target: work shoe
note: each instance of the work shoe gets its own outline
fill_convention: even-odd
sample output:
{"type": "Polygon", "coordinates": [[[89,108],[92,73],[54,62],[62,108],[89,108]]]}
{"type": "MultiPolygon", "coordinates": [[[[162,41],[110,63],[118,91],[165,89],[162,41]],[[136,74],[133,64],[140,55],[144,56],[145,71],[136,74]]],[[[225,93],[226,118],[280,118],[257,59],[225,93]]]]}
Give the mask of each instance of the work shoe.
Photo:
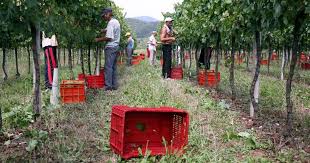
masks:
{"type": "Polygon", "coordinates": [[[173,80],[171,78],[162,78],[166,81],[173,80]]]}
{"type": "Polygon", "coordinates": [[[105,91],[113,91],[113,88],[109,87],[105,87],[104,90],[105,91]]]}

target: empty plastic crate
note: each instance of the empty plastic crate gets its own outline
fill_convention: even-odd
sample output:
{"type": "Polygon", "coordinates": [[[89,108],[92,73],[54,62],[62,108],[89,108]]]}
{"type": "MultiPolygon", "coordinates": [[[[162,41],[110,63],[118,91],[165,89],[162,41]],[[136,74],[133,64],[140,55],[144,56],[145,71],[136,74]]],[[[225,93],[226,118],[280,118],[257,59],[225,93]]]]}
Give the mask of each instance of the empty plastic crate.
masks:
{"type": "Polygon", "coordinates": [[[62,103],[66,104],[79,103],[85,102],[85,83],[84,81],[76,80],[63,80],[60,85],[60,94],[62,103]]]}
{"type": "Polygon", "coordinates": [[[113,106],[112,110],[111,119],[110,145],[112,150],[123,158],[126,159],[139,156],[139,149],[141,150],[143,155],[144,155],[146,151],[150,151],[150,155],[164,155],[168,153],[173,154],[181,154],[184,152],[184,148],[188,142],[189,114],[185,111],[169,107],[151,108],[141,108],[122,106],[113,106]]]}
{"type": "Polygon", "coordinates": [[[236,61],[237,64],[242,64],[244,62],[243,59],[244,58],[237,58],[236,61]]]}
{"type": "Polygon", "coordinates": [[[141,60],[144,60],[145,58],[145,54],[141,53],[140,56],[141,60]]]}
{"type": "Polygon", "coordinates": [[[136,60],[134,59],[140,60],[140,55],[136,55],[131,57],[133,58],[131,59],[136,60]]]}
{"type": "Polygon", "coordinates": [[[260,64],[261,62],[261,65],[268,65],[268,60],[261,60],[260,64]]]}
{"type": "Polygon", "coordinates": [[[132,58],[132,65],[136,65],[140,64],[140,59],[138,58],[139,59],[134,58],[133,60],[132,58]]]}
{"type": "Polygon", "coordinates": [[[217,76],[214,71],[214,70],[207,72],[207,77],[208,83],[207,83],[209,87],[216,87],[219,83],[221,78],[220,77],[220,72],[217,73],[217,76]],[[217,77],[217,81],[216,83],[216,79],[217,77]]]}
{"type": "Polygon", "coordinates": [[[185,54],[185,58],[186,60],[190,59],[190,53],[186,52],[185,54]]]}
{"type": "Polygon", "coordinates": [[[174,79],[180,80],[183,79],[183,71],[182,67],[174,67],[176,68],[172,68],[171,71],[171,78],[174,79]]]}
{"type": "Polygon", "coordinates": [[[278,57],[276,53],[273,53],[271,57],[271,59],[272,61],[277,60],[278,60],[278,57]]]}
{"type": "Polygon", "coordinates": [[[215,75],[215,71],[214,70],[210,70],[209,72],[208,70],[206,74],[206,71],[199,71],[198,76],[198,83],[200,86],[204,86],[206,82],[206,78],[208,80],[207,85],[210,87],[214,87],[218,85],[221,79],[220,75],[221,76],[220,72],[217,73],[217,75],[215,75]],[[217,78],[217,83],[216,80],[216,76],[217,78]]]}
{"type": "Polygon", "coordinates": [[[307,57],[303,52],[300,56],[300,62],[305,63],[309,60],[308,59],[307,57]]]}
{"type": "Polygon", "coordinates": [[[302,69],[306,70],[310,70],[310,63],[302,63],[301,65],[302,69]]]}
{"type": "Polygon", "coordinates": [[[78,74],[78,80],[85,80],[85,76],[87,75],[83,74],[78,74]]]}
{"type": "Polygon", "coordinates": [[[104,67],[101,67],[100,70],[100,75],[103,76],[104,76],[104,67]]]}
{"type": "Polygon", "coordinates": [[[124,64],[124,62],[122,61],[117,61],[117,64],[120,65],[124,64]]]}
{"type": "Polygon", "coordinates": [[[87,87],[91,89],[95,89],[104,88],[104,76],[102,75],[96,76],[98,75],[89,75],[84,78],[86,78],[87,86],[87,87]]]}

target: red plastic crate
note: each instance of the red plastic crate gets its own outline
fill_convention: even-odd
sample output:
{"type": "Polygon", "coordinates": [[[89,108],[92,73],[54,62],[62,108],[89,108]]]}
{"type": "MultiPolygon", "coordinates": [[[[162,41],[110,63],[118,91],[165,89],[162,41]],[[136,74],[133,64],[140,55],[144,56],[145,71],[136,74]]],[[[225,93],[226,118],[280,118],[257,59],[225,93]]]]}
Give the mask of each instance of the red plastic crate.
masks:
{"type": "Polygon", "coordinates": [[[104,67],[101,67],[100,70],[100,75],[104,77],[104,67]]]}
{"type": "Polygon", "coordinates": [[[310,63],[302,63],[301,65],[302,69],[306,70],[310,70],[310,63]]]}
{"type": "Polygon", "coordinates": [[[172,68],[171,71],[171,78],[174,79],[180,80],[183,79],[183,71],[182,67],[174,67],[176,68],[172,68]]]}
{"type": "Polygon", "coordinates": [[[215,73],[215,71],[213,70],[206,72],[204,71],[200,71],[198,74],[198,85],[203,86],[204,86],[206,82],[206,78],[208,80],[207,85],[210,87],[214,87],[218,85],[221,79],[221,75],[219,71],[216,76],[215,73]],[[217,83],[216,81],[216,77],[217,76],[217,83]]]}
{"type": "Polygon", "coordinates": [[[208,84],[209,87],[216,87],[219,83],[221,79],[220,76],[220,72],[217,73],[217,76],[214,71],[210,71],[212,72],[207,72],[207,76],[208,84]],[[217,78],[217,83],[216,80],[216,76],[217,78]]]}
{"type": "Polygon", "coordinates": [[[85,80],[85,76],[87,75],[83,74],[78,74],[78,80],[85,80]]]}
{"type": "Polygon", "coordinates": [[[205,85],[206,77],[206,71],[199,71],[197,78],[198,80],[198,85],[203,86],[205,85]]]}
{"type": "Polygon", "coordinates": [[[268,65],[268,60],[261,60],[260,64],[261,62],[261,65],[268,65]]]}
{"type": "Polygon", "coordinates": [[[136,65],[140,64],[140,59],[138,58],[134,58],[132,61],[132,65],[136,65]]]}
{"type": "Polygon", "coordinates": [[[278,57],[276,53],[273,53],[271,57],[271,59],[272,61],[277,60],[278,60],[278,57]]]}
{"type": "Polygon", "coordinates": [[[190,59],[190,53],[186,52],[185,54],[185,58],[186,60],[190,59]]]}
{"type": "Polygon", "coordinates": [[[86,78],[87,86],[88,88],[93,89],[104,88],[104,76],[102,75],[96,76],[98,75],[91,75],[84,77],[86,78]]]}
{"type": "Polygon", "coordinates": [[[168,153],[173,154],[180,154],[184,152],[184,148],[188,142],[189,114],[185,111],[169,107],[151,108],[139,108],[123,106],[113,106],[112,110],[111,119],[110,146],[112,150],[123,158],[126,159],[139,156],[139,147],[144,155],[146,151],[150,151],[150,155],[164,155],[168,153]]]}
{"type": "Polygon", "coordinates": [[[307,58],[305,54],[303,53],[305,52],[301,52],[300,57],[300,62],[306,62],[307,60],[307,58]]]}
{"type": "Polygon", "coordinates": [[[119,65],[123,65],[125,63],[122,61],[117,61],[118,66],[119,65]]]}
{"type": "Polygon", "coordinates": [[[135,59],[139,60],[140,59],[140,55],[139,55],[132,56],[132,59],[135,60],[135,59]]]}
{"type": "Polygon", "coordinates": [[[141,53],[140,56],[141,60],[144,60],[145,58],[145,54],[141,53]]]}
{"type": "Polygon", "coordinates": [[[306,55],[305,54],[301,54],[300,58],[300,62],[305,63],[309,60],[308,59],[306,55]]]}
{"type": "Polygon", "coordinates": [[[62,103],[66,104],[79,103],[85,102],[86,99],[85,94],[85,82],[80,80],[63,80],[60,85],[60,94],[62,103]]]}
{"type": "Polygon", "coordinates": [[[241,64],[244,63],[243,58],[237,58],[236,61],[237,64],[241,64]]]}

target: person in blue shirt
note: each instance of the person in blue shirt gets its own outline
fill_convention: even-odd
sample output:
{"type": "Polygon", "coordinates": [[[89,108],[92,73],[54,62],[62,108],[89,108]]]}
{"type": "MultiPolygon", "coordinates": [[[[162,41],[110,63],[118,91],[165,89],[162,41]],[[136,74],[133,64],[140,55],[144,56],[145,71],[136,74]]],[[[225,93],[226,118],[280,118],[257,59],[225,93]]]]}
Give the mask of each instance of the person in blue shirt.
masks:
{"type": "Polygon", "coordinates": [[[128,37],[126,50],[127,56],[127,66],[131,66],[132,56],[134,48],[134,41],[131,35],[132,34],[128,32],[127,34],[126,32],[126,37],[128,37]]]}

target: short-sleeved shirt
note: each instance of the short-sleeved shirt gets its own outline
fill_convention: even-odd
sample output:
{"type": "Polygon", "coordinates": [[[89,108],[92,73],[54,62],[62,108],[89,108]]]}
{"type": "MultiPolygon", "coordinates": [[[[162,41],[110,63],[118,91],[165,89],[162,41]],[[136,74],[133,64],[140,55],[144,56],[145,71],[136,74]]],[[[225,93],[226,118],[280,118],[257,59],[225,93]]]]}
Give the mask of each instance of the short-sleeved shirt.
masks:
{"type": "Polygon", "coordinates": [[[127,48],[133,49],[134,47],[134,41],[131,36],[130,38],[128,38],[127,48]]]}
{"type": "Polygon", "coordinates": [[[107,38],[111,38],[112,39],[111,41],[107,42],[106,47],[114,47],[119,46],[120,38],[120,36],[121,30],[119,21],[113,18],[108,22],[106,36],[107,38]]]}
{"type": "Polygon", "coordinates": [[[156,44],[157,42],[155,37],[153,36],[155,35],[153,35],[149,37],[149,49],[152,50],[156,50],[156,44]]]}

